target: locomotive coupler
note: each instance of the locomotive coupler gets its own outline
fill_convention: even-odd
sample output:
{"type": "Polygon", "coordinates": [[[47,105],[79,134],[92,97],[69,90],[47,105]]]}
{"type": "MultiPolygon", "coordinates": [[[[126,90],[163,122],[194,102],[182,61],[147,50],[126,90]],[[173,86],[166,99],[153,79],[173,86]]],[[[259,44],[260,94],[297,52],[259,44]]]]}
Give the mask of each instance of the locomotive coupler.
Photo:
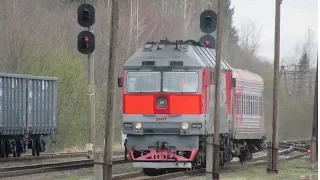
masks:
{"type": "Polygon", "coordinates": [[[163,141],[161,144],[161,149],[163,150],[164,149],[168,149],[169,148],[168,143],[169,142],[163,141]]]}

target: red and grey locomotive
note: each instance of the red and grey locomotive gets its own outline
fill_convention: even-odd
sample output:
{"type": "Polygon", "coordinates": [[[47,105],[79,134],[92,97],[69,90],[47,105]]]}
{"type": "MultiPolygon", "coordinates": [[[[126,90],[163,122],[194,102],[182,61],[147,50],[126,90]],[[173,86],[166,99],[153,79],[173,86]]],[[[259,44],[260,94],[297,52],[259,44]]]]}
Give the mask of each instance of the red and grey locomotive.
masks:
{"type": "MultiPolygon", "coordinates": [[[[213,134],[213,125],[209,118],[213,118],[214,86],[210,84],[214,74],[213,70],[215,65],[215,50],[199,45],[180,41],[172,42],[162,40],[158,43],[147,43],[131,56],[123,65],[122,76],[118,80],[118,86],[122,87],[123,99],[123,133],[127,135],[127,141],[126,146],[134,167],[143,168],[146,173],[153,169],[182,168],[193,168],[206,165],[206,137],[213,134]]],[[[264,135],[263,102],[263,81],[261,77],[246,70],[234,69],[222,58],[221,62],[220,127],[220,164],[222,165],[226,162],[230,162],[233,157],[238,157],[241,163],[249,158],[252,152],[260,150],[264,135]]]]}

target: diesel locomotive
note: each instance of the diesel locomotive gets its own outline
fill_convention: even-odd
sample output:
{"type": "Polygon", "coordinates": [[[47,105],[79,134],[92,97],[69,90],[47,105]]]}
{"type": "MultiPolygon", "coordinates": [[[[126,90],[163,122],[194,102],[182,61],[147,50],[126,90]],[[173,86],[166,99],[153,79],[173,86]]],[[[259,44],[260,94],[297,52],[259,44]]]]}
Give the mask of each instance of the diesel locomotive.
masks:
{"type": "MultiPolygon", "coordinates": [[[[205,167],[206,161],[206,140],[208,136],[213,134],[213,121],[214,97],[214,87],[211,83],[214,75],[215,60],[215,50],[191,41],[181,41],[171,42],[165,39],[159,42],[150,42],[145,44],[124,63],[122,71],[122,76],[118,78],[118,86],[122,88],[123,102],[123,133],[127,135],[126,146],[130,158],[134,167],[142,168],[146,174],[156,169],[179,168],[190,168],[205,167]]],[[[253,152],[260,151],[264,140],[263,97],[264,82],[260,76],[246,70],[233,69],[222,57],[221,61],[220,100],[220,165],[223,166],[225,162],[230,162],[233,157],[238,157],[241,163],[251,158],[253,152]]]]}

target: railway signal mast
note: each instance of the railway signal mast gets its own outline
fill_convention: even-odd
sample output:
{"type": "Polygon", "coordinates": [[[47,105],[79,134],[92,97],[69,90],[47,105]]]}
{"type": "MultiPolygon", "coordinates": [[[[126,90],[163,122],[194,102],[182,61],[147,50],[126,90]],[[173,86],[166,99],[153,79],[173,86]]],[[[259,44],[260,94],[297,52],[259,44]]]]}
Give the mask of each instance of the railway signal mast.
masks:
{"type": "MultiPolygon", "coordinates": [[[[219,111],[220,113],[220,75],[221,53],[222,22],[222,18],[223,0],[218,0],[218,16],[214,11],[210,10],[206,10],[201,13],[200,18],[200,29],[205,35],[200,38],[199,42],[205,46],[205,47],[212,48],[216,50],[216,63],[215,68],[213,72],[211,85],[214,85],[214,117],[209,117],[209,125],[214,124],[214,131],[207,131],[209,135],[207,139],[207,148],[206,153],[207,151],[206,170],[206,180],[212,179],[217,180],[219,179],[219,165],[220,159],[219,161],[220,151],[220,129],[219,131],[220,123],[219,121],[220,117],[219,111]],[[212,34],[217,30],[217,42],[212,34]],[[211,136],[213,132],[214,137],[211,136]]],[[[212,108],[211,104],[209,108],[212,108]]]]}
{"type": "Polygon", "coordinates": [[[83,4],[78,7],[78,24],[83,27],[88,29],[83,31],[78,34],[77,43],[77,47],[79,52],[87,55],[88,61],[88,82],[89,86],[88,88],[89,106],[88,121],[89,125],[88,138],[88,142],[86,148],[88,152],[87,156],[89,159],[94,152],[94,148],[95,122],[95,99],[94,76],[94,58],[93,53],[95,49],[95,38],[94,33],[90,31],[91,27],[95,22],[95,9],[92,5],[88,4],[83,4]]]}

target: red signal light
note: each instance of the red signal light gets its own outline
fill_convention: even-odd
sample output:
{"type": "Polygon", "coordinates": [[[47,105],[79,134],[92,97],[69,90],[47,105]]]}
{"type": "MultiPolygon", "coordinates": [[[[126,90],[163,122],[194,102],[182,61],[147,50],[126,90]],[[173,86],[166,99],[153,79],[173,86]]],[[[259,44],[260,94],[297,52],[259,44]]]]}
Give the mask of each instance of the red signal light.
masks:
{"type": "Polygon", "coordinates": [[[309,149],[306,151],[309,153],[311,153],[311,150],[309,149]]]}
{"type": "Polygon", "coordinates": [[[209,41],[205,41],[204,44],[204,45],[208,47],[210,44],[210,42],[209,41]]]}
{"type": "Polygon", "coordinates": [[[89,38],[88,37],[84,37],[83,40],[83,41],[87,43],[89,40],[89,38]]]}

